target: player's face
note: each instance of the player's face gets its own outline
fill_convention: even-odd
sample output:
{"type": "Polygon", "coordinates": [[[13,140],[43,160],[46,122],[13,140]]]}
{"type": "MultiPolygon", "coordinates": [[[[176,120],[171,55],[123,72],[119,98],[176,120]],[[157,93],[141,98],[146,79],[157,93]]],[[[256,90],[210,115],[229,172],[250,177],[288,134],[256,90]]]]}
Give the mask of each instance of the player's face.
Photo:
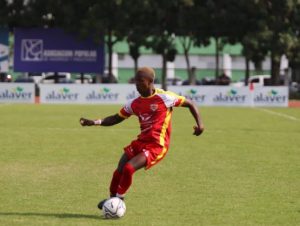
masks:
{"type": "Polygon", "coordinates": [[[143,96],[148,96],[152,94],[152,82],[148,77],[148,76],[141,75],[137,75],[135,78],[135,82],[137,91],[143,96]]]}

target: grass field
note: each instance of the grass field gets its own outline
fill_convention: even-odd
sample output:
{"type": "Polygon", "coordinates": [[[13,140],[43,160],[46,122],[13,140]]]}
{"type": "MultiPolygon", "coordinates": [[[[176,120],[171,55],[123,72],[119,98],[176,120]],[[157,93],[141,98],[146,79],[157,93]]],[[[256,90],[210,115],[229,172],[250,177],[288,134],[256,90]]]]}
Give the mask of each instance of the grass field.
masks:
{"type": "Polygon", "coordinates": [[[96,206],[99,200],[107,196],[110,179],[113,171],[122,152],[122,147],[128,144],[139,132],[137,119],[133,117],[118,125],[108,128],[99,127],[81,128],[78,122],[80,116],[94,118],[118,112],[119,106],[57,105],[2,105],[0,112],[0,226],[23,225],[27,226],[56,225],[130,225],[154,226],[179,225],[226,225],[230,226],[261,225],[273,225],[295,226],[300,224],[300,110],[288,108],[257,109],[253,108],[201,108],[206,128],[205,133],[199,137],[192,136],[193,120],[187,109],[175,109],[173,121],[173,130],[171,147],[167,156],[162,162],[148,171],[141,170],[135,174],[134,181],[126,199],[127,211],[126,216],[120,220],[103,220],[96,206]]]}

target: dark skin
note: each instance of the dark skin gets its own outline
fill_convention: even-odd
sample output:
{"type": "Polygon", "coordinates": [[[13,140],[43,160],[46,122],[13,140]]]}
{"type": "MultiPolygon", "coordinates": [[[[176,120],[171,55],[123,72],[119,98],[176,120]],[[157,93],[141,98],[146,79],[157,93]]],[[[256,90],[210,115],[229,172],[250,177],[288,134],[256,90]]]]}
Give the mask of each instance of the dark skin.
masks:
{"type": "MultiPolygon", "coordinates": [[[[140,73],[135,76],[135,82],[136,88],[142,97],[148,97],[154,94],[155,90],[153,82],[153,77],[146,73],[140,73]]],[[[204,130],[204,126],[201,121],[197,106],[191,101],[186,99],[182,105],[182,107],[190,108],[189,109],[197,124],[193,127],[194,131],[193,135],[198,136],[202,134],[204,130]]],[[[136,171],[146,166],[146,158],[143,152],[128,161],[126,154],[123,154],[119,162],[118,167],[118,171],[121,172],[124,166],[127,162],[133,166],[136,171]]],[[[101,126],[111,126],[120,123],[125,119],[116,114],[115,115],[109,116],[103,119],[102,118],[101,126]]],[[[85,119],[81,117],[80,122],[82,126],[91,126],[95,125],[94,120],[85,119]]]]}

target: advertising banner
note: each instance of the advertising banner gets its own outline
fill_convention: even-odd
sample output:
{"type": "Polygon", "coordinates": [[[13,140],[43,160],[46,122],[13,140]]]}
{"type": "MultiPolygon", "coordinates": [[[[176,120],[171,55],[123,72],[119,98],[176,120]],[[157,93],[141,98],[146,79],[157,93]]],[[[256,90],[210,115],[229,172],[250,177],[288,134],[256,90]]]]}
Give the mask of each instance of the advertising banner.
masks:
{"type": "Polygon", "coordinates": [[[266,86],[268,87],[256,87],[253,92],[253,98],[254,106],[263,106],[270,107],[274,106],[279,107],[287,107],[289,98],[288,93],[288,88],[286,87],[282,87],[274,86],[270,87],[266,86]]]}
{"type": "Polygon", "coordinates": [[[35,99],[35,89],[34,84],[14,83],[0,83],[0,102],[3,103],[34,103],[35,99]]]}
{"type": "Polygon", "coordinates": [[[91,39],[81,40],[74,34],[67,34],[62,29],[54,28],[49,29],[37,28],[16,28],[14,34],[15,34],[14,57],[14,70],[21,72],[67,72],[90,73],[103,73],[104,69],[104,44],[95,44],[91,39]]]}
{"type": "Polygon", "coordinates": [[[98,84],[97,86],[96,84],[91,86],[87,86],[84,90],[84,99],[85,103],[90,103],[94,104],[101,103],[105,103],[109,104],[112,103],[120,104],[124,104],[129,100],[139,96],[139,95],[134,85],[127,84],[113,85],[98,84]]]}
{"type": "Polygon", "coordinates": [[[189,99],[193,101],[198,105],[213,106],[251,106],[251,96],[248,87],[239,87],[239,88],[227,86],[170,86],[169,89],[170,90],[189,99]]]}
{"type": "MultiPolygon", "coordinates": [[[[227,86],[169,86],[169,90],[185,97],[193,101],[198,105],[203,106],[269,106],[284,107],[288,106],[288,91],[287,87],[264,87],[255,89],[255,91],[250,91],[248,87],[239,87],[239,88],[227,86]]],[[[139,96],[135,86],[131,84],[71,84],[42,84],[40,87],[40,99],[41,103],[63,103],[70,104],[74,103],[85,104],[124,104],[129,100],[139,96]]]]}
{"type": "Polygon", "coordinates": [[[173,92],[177,93],[179,95],[184,96],[189,99],[196,103],[198,105],[203,105],[207,104],[208,100],[208,95],[207,95],[210,89],[209,87],[189,86],[169,86],[168,89],[173,92]]]}
{"type": "Polygon", "coordinates": [[[126,84],[123,85],[109,84],[56,84],[41,84],[40,87],[40,103],[49,103],[60,104],[58,103],[69,104],[75,103],[84,104],[123,104],[134,97],[139,96],[137,92],[134,85],[126,84]]]}
{"type": "Polygon", "coordinates": [[[9,34],[8,29],[2,28],[0,28],[0,72],[8,72],[9,68],[9,34]]]}
{"type": "Polygon", "coordinates": [[[42,84],[38,87],[40,87],[40,103],[57,103],[70,104],[81,103],[82,90],[82,86],[77,85],[73,84],[69,85],[69,84],[42,84]]]}

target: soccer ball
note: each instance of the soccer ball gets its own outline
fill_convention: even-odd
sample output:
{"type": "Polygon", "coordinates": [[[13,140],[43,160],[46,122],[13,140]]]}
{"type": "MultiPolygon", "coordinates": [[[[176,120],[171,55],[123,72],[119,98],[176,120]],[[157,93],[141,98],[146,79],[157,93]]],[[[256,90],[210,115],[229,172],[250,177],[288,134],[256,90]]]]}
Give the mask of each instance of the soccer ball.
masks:
{"type": "Polygon", "coordinates": [[[102,209],[103,213],[103,215],[106,219],[119,218],[123,217],[125,214],[126,210],[126,206],[124,201],[117,197],[115,197],[108,199],[104,204],[102,209]]]}

